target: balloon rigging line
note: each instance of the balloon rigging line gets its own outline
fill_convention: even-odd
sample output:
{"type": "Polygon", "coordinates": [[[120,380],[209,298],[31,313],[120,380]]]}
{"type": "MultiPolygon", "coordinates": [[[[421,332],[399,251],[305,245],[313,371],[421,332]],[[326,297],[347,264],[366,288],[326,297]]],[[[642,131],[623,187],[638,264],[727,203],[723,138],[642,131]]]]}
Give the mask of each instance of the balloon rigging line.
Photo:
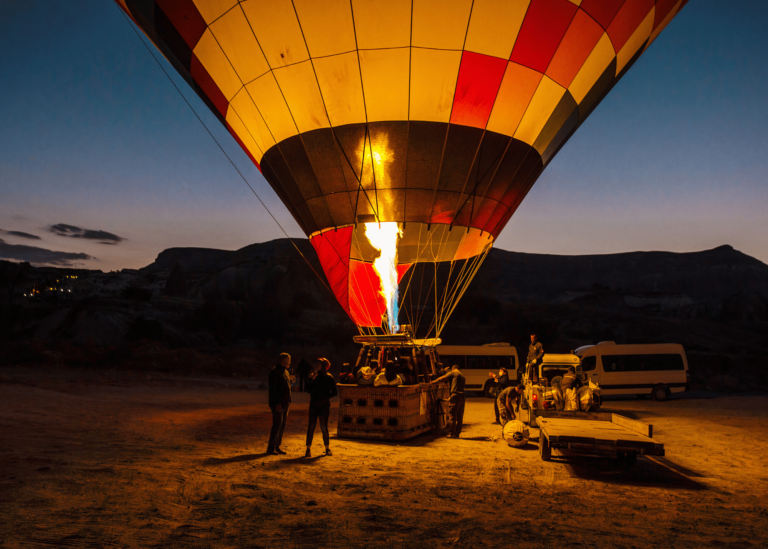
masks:
{"type": "Polygon", "coordinates": [[[198,114],[162,65],[151,50],[144,41],[131,23],[126,14],[116,5],[117,8],[123,16],[128,24],[142,44],[147,50],[165,75],[190,109],[239,175],[270,216],[307,264],[323,285],[335,296],[331,289],[311,264],[266,205],[230,157],[205,123],[198,114]]]}

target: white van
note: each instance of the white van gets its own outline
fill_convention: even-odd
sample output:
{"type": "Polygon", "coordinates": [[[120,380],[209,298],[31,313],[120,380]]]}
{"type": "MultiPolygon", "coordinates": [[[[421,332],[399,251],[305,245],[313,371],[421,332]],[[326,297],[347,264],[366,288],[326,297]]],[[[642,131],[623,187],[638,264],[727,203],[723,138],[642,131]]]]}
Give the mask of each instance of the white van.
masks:
{"type": "Polygon", "coordinates": [[[618,345],[614,342],[609,341],[577,348],[574,353],[581,357],[583,371],[591,381],[599,384],[603,396],[610,395],[636,395],[641,399],[650,394],[657,400],[666,400],[671,394],[686,391],[688,384],[688,364],[683,346],[678,344],[640,344],[618,345]]]}
{"type": "Polygon", "coordinates": [[[447,368],[457,364],[466,381],[465,386],[466,390],[480,391],[490,398],[494,398],[493,391],[494,385],[493,381],[489,376],[489,372],[497,374],[501,366],[507,369],[510,381],[517,381],[517,375],[516,370],[519,363],[516,348],[508,343],[493,343],[480,346],[463,346],[441,345],[437,347],[440,362],[447,368]]]}

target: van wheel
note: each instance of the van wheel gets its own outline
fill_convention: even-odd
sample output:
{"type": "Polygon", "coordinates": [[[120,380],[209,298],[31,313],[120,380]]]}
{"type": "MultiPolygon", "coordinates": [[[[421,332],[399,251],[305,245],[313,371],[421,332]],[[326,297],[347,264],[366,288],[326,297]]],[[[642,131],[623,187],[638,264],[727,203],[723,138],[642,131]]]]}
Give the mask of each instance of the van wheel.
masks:
{"type": "Polygon", "coordinates": [[[547,437],[540,433],[539,448],[540,452],[540,456],[543,461],[551,461],[551,449],[547,437]]]}
{"type": "Polygon", "coordinates": [[[669,388],[665,385],[662,384],[655,386],[652,392],[653,398],[657,401],[666,401],[669,397],[669,388]]]}
{"type": "Polygon", "coordinates": [[[485,384],[483,391],[485,397],[491,399],[495,399],[498,395],[499,391],[498,390],[497,384],[489,380],[485,384]]]}

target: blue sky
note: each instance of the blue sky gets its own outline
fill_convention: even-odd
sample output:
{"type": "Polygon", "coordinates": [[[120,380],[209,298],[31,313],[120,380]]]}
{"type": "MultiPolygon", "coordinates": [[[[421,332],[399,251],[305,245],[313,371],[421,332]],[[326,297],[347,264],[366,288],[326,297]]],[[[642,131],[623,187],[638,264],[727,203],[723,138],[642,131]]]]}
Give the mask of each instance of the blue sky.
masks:
{"type": "MultiPolygon", "coordinates": [[[[143,267],[165,248],[185,246],[231,249],[284,236],[173,88],[112,2],[104,0],[59,1],[0,2],[0,75],[0,237],[0,252],[28,246],[96,258],[69,257],[65,262],[106,270],[143,267]],[[93,233],[51,232],[56,223],[109,234],[122,240],[89,238],[93,233]]],[[[498,240],[497,247],[530,253],[601,254],[640,250],[698,251],[726,244],[768,263],[768,107],[765,100],[768,81],[768,38],[764,32],[768,3],[756,1],[691,0],[548,166],[498,240]]],[[[291,237],[302,237],[301,231],[255,167],[197,97],[175,73],[171,75],[291,237]]]]}

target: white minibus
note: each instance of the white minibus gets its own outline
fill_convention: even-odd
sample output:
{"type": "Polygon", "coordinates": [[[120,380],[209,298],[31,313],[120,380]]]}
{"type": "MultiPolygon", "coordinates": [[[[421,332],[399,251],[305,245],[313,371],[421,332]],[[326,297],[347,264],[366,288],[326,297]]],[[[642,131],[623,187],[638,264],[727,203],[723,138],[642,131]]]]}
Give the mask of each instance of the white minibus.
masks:
{"type": "Polygon", "coordinates": [[[510,381],[513,382],[517,380],[516,370],[519,363],[516,348],[508,343],[493,343],[480,346],[467,346],[439,345],[437,349],[440,361],[446,368],[456,364],[464,376],[466,381],[465,387],[467,391],[476,391],[483,392],[488,398],[494,398],[494,381],[489,377],[489,372],[496,374],[502,366],[507,369],[510,381]]]}
{"type": "Polygon", "coordinates": [[[574,352],[581,358],[582,370],[591,381],[599,384],[602,396],[611,395],[636,395],[641,398],[651,395],[657,400],[666,400],[671,394],[686,391],[688,384],[688,364],[684,349],[681,344],[636,344],[618,345],[614,342],[609,341],[577,348],[574,352]]]}

